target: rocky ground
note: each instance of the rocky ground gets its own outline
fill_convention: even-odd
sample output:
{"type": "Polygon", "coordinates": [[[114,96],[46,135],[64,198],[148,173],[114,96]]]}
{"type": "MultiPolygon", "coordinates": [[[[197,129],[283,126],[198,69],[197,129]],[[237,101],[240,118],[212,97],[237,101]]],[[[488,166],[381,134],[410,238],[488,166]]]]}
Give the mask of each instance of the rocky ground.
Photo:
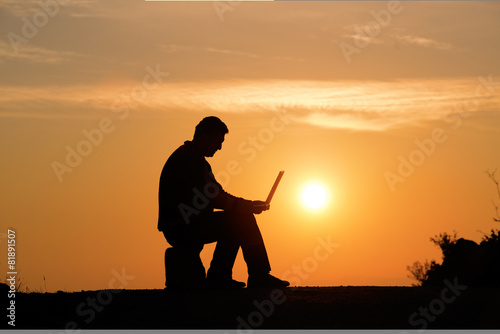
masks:
{"type": "Polygon", "coordinates": [[[236,291],[177,291],[155,290],[108,290],[73,292],[16,294],[15,329],[64,329],[71,330],[87,328],[100,329],[241,329],[243,333],[249,333],[251,329],[421,329],[425,328],[468,329],[483,328],[500,329],[500,288],[467,288],[452,283],[446,288],[396,287],[303,287],[278,290],[264,289],[244,289],[236,291]]]}

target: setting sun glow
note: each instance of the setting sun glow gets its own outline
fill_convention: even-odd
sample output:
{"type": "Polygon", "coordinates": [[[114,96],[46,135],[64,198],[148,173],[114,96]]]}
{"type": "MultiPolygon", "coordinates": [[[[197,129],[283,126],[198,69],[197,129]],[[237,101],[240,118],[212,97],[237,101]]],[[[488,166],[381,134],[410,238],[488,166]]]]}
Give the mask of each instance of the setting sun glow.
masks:
{"type": "Polygon", "coordinates": [[[307,186],[302,193],[302,201],[308,208],[313,209],[318,209],[324,206],[326,202],[327,198],[327,194],[325,190],[322,186],[315,184],[307,186]]]}

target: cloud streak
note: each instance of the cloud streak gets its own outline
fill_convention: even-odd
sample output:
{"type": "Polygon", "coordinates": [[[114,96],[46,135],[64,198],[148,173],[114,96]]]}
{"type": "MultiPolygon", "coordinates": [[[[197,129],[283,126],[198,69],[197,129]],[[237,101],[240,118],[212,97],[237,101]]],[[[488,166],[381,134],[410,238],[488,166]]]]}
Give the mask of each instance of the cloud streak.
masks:
{"type": "Polygon", "coordinates": [[[266,59],[279,60],[298,61],[302,62],[305,59],[300,58],[285,56],[268,56],[260,54],[242,51],[236,50],[215,48],[213,47],[199,47],[183,45],[173,44],[169,44],[165,45],[161,45],[160,48],[163,52],[168,53],[188,52],[199,53],[210,53],[236,57],[253,58],[266,59]]]}
{"type": "MultiPolygon", "coordinates": [[[[52,11],[56,6],[48,1],[32,0],[3,0],[0,3],[0,9],[4,9],[11,13],[15,17],[21,18],[22,17],[28,17],[38,12],[44,11],[40,5],[41,1],[43,3],[47,2],[52,11]]],[[[61,13],[70,17],[95,17],[102,16],[94,8],[100,3],[95,0],[80,0],[76,1],[68,1],[61,4],[57,1],[57,14],[61,13]]]]}
{"type": "Polygon", "coordinates": [[[83,55],[74,52],[62,51],[49,50],[49,49],[33,46],[30,44],[23,45],[22,52],[17,52],[19,53],[12,52],[12,47],[7,42],[0,41],[0,56],[5,60],[25,61],[30,63],[47,64],[59,64],[70,61],[83,55]]]}
{"type": "Polygon", "coordinates": [[[437,50],[444,51],[454,50],[453,44],[441,42],[432,39],[415,36],[406,35],[402,36],[394,35],[388,35],[387,38],[375,38],[363,36],[359,36],[351,35],[350,38],[356,38],[365,43],[379,44],[384,45],[393,45],[395,41],[401,45],[420,47],[437,50]]]}
{"type": "MultiPolygon", "coordinates": [[[[438,120],[456,110],[458,105],[469,102],[474,98],[477,77],[456,79],[410,80],[388,81],[344,81],[340,82],[324,81],[303,81],[281,80],[255,81],[227,81],[196,83],[164,83],[157,89],[148,93],[147,97],[136,110],[148,109],[160,112],[176,112],[251,113],[284,110],[297,122],[325,128],[367,131],[382,131],[407,125],[417,125],[422,122],[438,120]]],[[[119,99],[124,100],[130,89],[124,86],[82,87],[54,87],[39,88],[35,90],[21,87],[0,88],[0,103],[5,107],[0,110],[0,117],[12,117],[12,110],[21,110],[23,105],[30,104],[35,115],[44,115],[44,108],[50,110],[49,106],[64,105],[64,109],[78,118],[78,111],[85,107],[88,113],[111,112],[111,106],[119,99]],[[44,101],[37,111],[37,101],[44,101]]],[[[500,104],[499,93],[481,101],[480,111],[500,104]]]]}
{"type": "Polygon", "coordinates": [[[427,48],[433,48],[439,50],[449,50],[453,49],[453,45],[452,44],[440,42],[429,38],[420,37],[416,36],[405,35],[403,36],[396,36],[395,38],[401,43],[410,45],[414,45],[427,48]]]}

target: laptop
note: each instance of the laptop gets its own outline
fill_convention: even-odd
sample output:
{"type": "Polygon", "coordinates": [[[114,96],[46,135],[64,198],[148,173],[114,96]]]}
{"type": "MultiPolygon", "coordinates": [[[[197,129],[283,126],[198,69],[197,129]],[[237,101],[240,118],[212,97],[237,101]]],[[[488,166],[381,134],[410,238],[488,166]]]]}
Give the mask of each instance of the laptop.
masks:
{"type": "Polygon", "coordinates": [[[270,203],[272,199],[280,181],[284,173],[284,171],[280,171],[271,189],[270,193],[269,193],[264,205],[262,206],[266,206],[271,204],[270,203]]]}

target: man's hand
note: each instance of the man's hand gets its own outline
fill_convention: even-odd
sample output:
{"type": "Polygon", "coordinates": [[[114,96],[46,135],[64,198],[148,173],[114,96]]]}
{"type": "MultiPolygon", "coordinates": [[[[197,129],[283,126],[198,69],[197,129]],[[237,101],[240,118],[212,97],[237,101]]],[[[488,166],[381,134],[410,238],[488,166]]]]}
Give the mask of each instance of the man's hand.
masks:
{"type": "Polygon", "coordinates": [[[243,212],[250,212],[254,214],[259,214],[263,212],[264,211],[269,210],[270,206],[270,205],[263,201],[253,201],[240,198],[240,200],[237,205],[237,210],[239,210],[243,212]]]}
{"type": "Polygon", "coordinates": [[[270,209],[270,205],[263,201],[252,201],[252,212],[255,214],[259,214],[270,209]]]}

